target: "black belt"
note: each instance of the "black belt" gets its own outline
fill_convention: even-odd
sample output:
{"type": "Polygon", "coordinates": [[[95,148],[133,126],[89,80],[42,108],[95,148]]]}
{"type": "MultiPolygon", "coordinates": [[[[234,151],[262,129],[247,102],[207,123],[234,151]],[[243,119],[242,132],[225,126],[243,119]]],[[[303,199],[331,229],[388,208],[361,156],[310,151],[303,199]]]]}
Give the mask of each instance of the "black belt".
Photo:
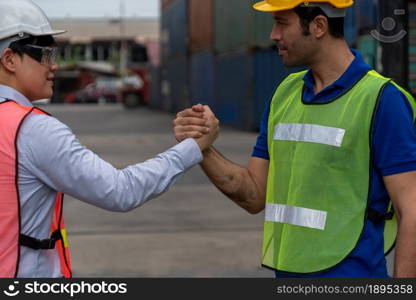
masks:
{"type": "Polygon", "coordinates": [[[392,208],[389,212],[385,213],[381,213],[373,209],[369,208],[367,210],[367,219],[368,219],[375,223],[379,223],[383,222],[387,220],[392,220],[394,215],[394,211],[392,208]]]}
{"type": "Polygon", "coordinates": [[[41,250],[54,249],[56,241],[58,241],[62,239],[61,230],[57,230],[52,233],[50,238],[49,239],[39,240],[32,237],[26,235],[20,234],[20,238],[19,241],[21,246],[24,246],[30,248],[34,250],[41,250]]]}

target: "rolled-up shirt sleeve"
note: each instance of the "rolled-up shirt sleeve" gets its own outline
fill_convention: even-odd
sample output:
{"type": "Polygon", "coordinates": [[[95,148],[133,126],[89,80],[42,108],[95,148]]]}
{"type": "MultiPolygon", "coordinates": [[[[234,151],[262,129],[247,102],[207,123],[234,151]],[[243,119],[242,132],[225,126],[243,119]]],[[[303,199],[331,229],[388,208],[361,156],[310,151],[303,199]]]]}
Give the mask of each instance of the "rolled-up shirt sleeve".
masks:
{"type": "Polygon", "coordinates": [[[166,191],[177,180],[179,176],[202,160],[202,154],[194,139],[188,139],[151,159],[141,163],[133,165],[121,170],[117,169],[81,144],[74,134],[68,127],[52,117],[36,115],[28,118],[24,123],[18,140],[20,154],[26,156],[25,160],[30,162],[25,168],[54,190],[59,191],[106,210],[123,212],[131,210],[166,191]]]}

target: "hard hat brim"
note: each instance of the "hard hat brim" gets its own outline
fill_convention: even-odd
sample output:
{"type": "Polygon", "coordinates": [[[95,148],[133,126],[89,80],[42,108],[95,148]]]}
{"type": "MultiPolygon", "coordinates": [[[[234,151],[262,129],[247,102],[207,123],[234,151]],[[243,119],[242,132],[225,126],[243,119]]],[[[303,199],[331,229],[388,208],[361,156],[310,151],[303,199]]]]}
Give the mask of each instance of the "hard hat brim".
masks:
{"type": "Polygon", "coordinates": [[[68,32],[65,30],[53,30],[51,31],[42,33],[41,35],[37,34],[35,35],[38,36],[45,36],[50,35],[55,36],[53,35],[58,35],[68,32]]]}
{"type": "Polygon", "coordinates": [[[253,5],[253,8],[258,11],[265,12],[272,12],[288,10],[292,9],[295,7],[289,6],[283,6],[283,5],[278,7],[270,5],[266,1],[262,1],[253,5]]]}

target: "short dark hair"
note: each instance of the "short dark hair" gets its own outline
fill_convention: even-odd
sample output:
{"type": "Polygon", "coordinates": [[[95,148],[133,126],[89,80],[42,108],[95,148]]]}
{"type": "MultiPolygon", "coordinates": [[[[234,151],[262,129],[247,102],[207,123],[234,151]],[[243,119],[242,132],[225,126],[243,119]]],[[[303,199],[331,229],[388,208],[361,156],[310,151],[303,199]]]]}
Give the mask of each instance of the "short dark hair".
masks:
{"type": "Polygon", "coordinates": [[[328,20],[329,33],[332,37],[340,39],[344,37],[344,17],[333,18],[329,18],[321,8],[317,7],[305,7],[299,6],[294,9],[295,13],[299,16],[300,20],[300,24],[303,30],[303,35],[307,36],[311,34],[309,28],[310,23],[318,16],[321,15],[325,16],[328,20]]]}

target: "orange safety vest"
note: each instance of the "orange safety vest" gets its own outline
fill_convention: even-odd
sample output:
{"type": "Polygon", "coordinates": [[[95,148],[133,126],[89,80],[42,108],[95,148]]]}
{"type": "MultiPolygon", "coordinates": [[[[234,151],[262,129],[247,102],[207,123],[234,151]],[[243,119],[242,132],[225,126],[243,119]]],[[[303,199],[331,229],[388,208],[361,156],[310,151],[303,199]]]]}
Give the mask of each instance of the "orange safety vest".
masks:
{"type": "Polygon", "coordinates": [[[40,241],[28,236],[21,234],[20,201],[18,185],[18,158],[17,139],[20,128],[26,117],[32,114],[48,114],[36,108],[30,108],[22,106],[13,101],[8,100],[0,104],[0,278],[9,278],[16,277],[19,268],[20,252],[20,246],[25,246],[36,250],[43,249],[54,249],[55,245],[59,253],[62,276],[67,278],[71,278],[72,274],[69,256],[69,251],[64,224],[64,220],[62,212],[63,197],[63,193],[57,193],[54,217],[52,221],[51,232],[51,239],[44,240],[40,241]]]}

